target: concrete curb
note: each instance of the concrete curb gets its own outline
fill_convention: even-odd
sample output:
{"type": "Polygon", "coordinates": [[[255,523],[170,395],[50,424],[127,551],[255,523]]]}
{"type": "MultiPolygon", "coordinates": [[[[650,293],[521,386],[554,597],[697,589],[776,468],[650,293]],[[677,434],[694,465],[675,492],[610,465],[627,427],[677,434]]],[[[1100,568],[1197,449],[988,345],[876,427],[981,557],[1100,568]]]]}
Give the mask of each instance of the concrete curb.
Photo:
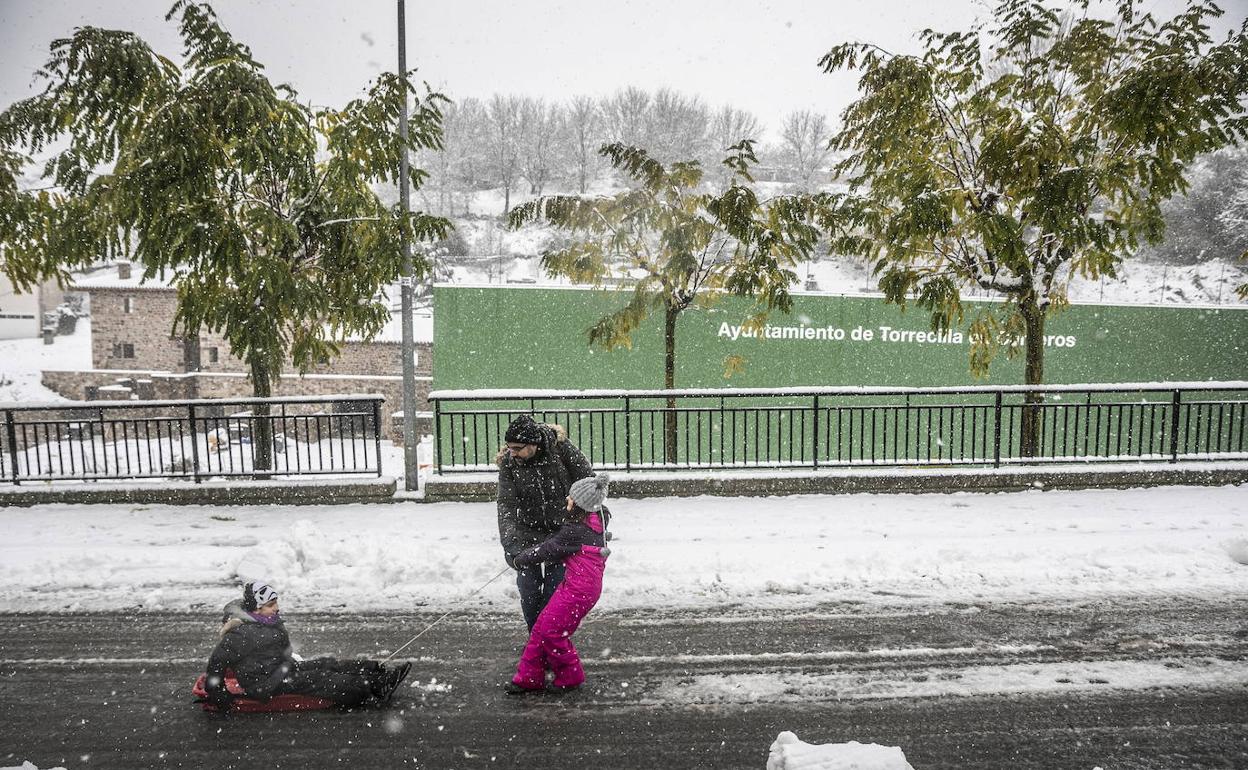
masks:
{"type": "MultiPolygon", "coordinates": [[[[997,469],[898,469],[876,470],[782,471],[716,474],[712,471],[693,474],[648,472],[635,474],[612,472],[611,496],[617,498],[674,497],[706,495],[725,496],[760,496],[806,494],[981,492],[997,492],[1047,489],[1124,488],[1173,485],[1216,486],[1248,483],[1248,462],[1224,464],[1203,463],[1199,466],[1141,465],[1102,467],[1040,467],[997,469]]],[[[478,502],[496,499],[496,476],[482,474],[458,476],[434,476],[425,481],[424,498],[425,502],[452,501],[478,502]]]]}
{"type": "MultiPolygon", "coordinates": [[[[1174,485],[1205,486],[1248,484],[1248,461],[1183,465],[1161,464],[1152,465],[1015,467],[1009,468],[948,468],[789,470],[671,472],[649,471],[630,473],[612,472],[612,498],[681,497],[703,495],[737,497],[809,494],[998,492],[1047,489],[1123,488],[1174,485]]],[[[0,488],[0,507],[52,504],[279,505],[326,505],[358,503],[492,502],[496,495],[496,474],[431,475],[416,494],[400,489],[393,478],[244,481],[129,483],[40,482],[0,488]]]]}
{"type": "Polygon", "coordinates": [[[366,479],[320,479],[308,481],[216,481],[197,484],[183,481],[168,481],[149,483],[30,482],[20,486],[0,487],[0,507],[52,504],[152,504],[184,505],[331,504],[375,502],[380,503],[394,502],[396,483],[392,477],[370,477],[366,479]]]}

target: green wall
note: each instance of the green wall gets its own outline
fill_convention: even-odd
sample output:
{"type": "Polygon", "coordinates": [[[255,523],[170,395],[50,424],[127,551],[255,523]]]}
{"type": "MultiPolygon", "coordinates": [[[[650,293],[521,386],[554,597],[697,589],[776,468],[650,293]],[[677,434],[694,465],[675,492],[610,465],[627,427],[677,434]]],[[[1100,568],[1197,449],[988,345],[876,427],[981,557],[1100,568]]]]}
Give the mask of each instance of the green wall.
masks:
{"type": "MultiPolygon", "coordinates": [[[[915,309],[903,312],[877,298],[798,294],[791,314],[774,313],[769,324],[799,338],[732,338],[732,329],[743,321],[749,302],[728,297],[709,310],[691,310],[680,317],[677,339],[677,387],[918,386],[1022,383],[1022,355],[1011,360],[998,356],[987,379],[973,379],[968,370],[969,342],[937,342],[898,338],[896,331],[928,332],[928,317],[915,309]],[[723,358],[735,354],[747,359],[745,370],[727,379],[723,376],[723,358]],[[883,338],[883,326],[894,330],[894,339],[883,338]]],[[[436,389],[511,388],[661,388],[663,384],[662,318],[653,316],[633,337],[633,348],[609,352],[588,348],[586,330],[600,317],[623,304],[625,295],[605,290],[513,287],[476,288],[441,286],[435,288],[434,385],[436,389]]],[[[1049,319],[1045,332],[1072,346],[1048,346],[1045,368],[1047,383],[1248,380],[1248,308],[1076,305],[1049,319]]]]}

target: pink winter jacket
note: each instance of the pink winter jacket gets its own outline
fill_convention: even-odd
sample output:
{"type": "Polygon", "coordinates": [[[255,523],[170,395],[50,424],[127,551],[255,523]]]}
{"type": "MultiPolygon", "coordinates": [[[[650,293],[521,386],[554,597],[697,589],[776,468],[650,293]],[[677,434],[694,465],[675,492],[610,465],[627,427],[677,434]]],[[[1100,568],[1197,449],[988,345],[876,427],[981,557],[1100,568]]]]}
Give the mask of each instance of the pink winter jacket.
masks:
{"type": "MultiPolygon", "coordinates": [[[[539,545],[526,549],[515,557],[516,567],[523,567],[542,562],[563,560],[565,567],[564,585],[582,596],[597,598],[601,592],[606,556],[602,553],[605,547],[604,526],[598,513],[590,513],[583,522],[567,522],[551,537],[539,545]]],[[[609,521],[610,514],[605,513],[609,521]]]]}

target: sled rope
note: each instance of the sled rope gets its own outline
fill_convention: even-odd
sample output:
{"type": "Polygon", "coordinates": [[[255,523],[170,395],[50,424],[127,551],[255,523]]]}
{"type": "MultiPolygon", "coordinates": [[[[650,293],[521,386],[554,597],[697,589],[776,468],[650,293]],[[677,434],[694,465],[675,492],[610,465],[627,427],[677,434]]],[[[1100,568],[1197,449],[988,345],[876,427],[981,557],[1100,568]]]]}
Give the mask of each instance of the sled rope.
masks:
{"type": "Polygon", "coordinates": [[[472,592],[458,600],[452,607],[410,639],[406,643],[386,657],[380,662],[384,663],[388,662],[443,620],[451,614],[463,603],[477,594],[490,584],[507,572],[513,571],[509,565],[472,592]]]}

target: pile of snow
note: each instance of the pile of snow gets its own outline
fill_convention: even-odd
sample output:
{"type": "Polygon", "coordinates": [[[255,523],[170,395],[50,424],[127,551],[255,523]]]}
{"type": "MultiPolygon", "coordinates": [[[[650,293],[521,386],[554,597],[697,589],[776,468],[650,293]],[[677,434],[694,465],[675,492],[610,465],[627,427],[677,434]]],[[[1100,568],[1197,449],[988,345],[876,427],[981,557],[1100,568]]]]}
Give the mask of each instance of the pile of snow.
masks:
{"type": "Polygon", "coordinates": [[[766,770],[914,770],[899,747],[882,746],[874,743],[864,744],[854,741],[841,744],[814,745],[803,742],[792,732],[784,731],[779,734],[770,749],[766,770]]]}
{"type": "MultiPolygon", "coordinates": [[[[1241,488],[1172,488],[1005,493],[810,495],[779,498],[661,498],[613,500],[613,551],[601,606],[605,611],[637,609],[715,609],[737,605],[757,610],[809,610],[829,603],[850,602],[862,607],[933,603],[1081,599],[1120,595],[1242,595],[1248,546],[1248,497],[1241,488]]],[[[0,611],[37,611],[216,608],[234,596],[244,578],[267,578],[288,596],[288,611],[447,610],[514,611],[518,594],[498,543],[494,503],[398,503],[336,506],[42,506],[4,510],[5,540],[0,545],[0,611]]]]}

